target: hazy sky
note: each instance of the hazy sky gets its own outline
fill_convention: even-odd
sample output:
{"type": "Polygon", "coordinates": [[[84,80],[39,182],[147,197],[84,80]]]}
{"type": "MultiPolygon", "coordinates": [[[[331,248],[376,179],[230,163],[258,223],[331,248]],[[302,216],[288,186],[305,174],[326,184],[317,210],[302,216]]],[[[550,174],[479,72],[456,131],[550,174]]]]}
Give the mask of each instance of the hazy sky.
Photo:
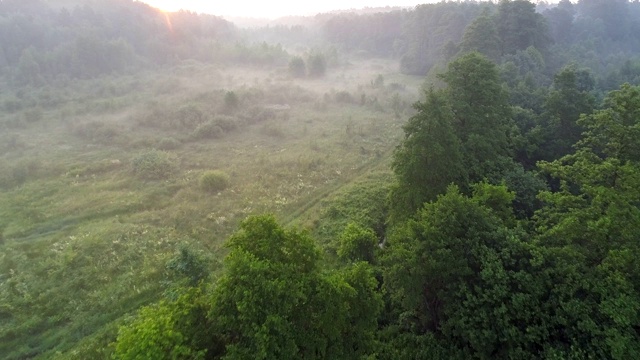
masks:
{"type": "Polygon", "coordinates": [[[314,15],[320,12],[326,12],[332,10],[340,10],[354,8],[389,6],[414,6],[421,3],[436,2],[441,0],[424,0],[420,1],[410,0],[322,0],[318,1],[292,0],[219,0],[212,1],[205,0],[141,0],[153,6],[168,11],[174,11],[182,9],[222,16],[241,16],[273,18],[286,15],[314,15]]]}

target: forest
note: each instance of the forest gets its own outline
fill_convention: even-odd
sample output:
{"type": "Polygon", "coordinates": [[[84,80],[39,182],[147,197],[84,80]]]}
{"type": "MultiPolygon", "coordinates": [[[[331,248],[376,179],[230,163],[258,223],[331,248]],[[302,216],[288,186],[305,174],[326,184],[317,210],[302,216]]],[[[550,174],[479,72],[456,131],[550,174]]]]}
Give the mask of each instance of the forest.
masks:
{"type": "Polygon", "coordinates": [[[0,359],[640,359],[640,82],[640,2],[636,0],[485,1],[465,0],[294,16],[244,27],[222,17],[185,11],[167,13],[135,0],[0,0],[0,359]]]}

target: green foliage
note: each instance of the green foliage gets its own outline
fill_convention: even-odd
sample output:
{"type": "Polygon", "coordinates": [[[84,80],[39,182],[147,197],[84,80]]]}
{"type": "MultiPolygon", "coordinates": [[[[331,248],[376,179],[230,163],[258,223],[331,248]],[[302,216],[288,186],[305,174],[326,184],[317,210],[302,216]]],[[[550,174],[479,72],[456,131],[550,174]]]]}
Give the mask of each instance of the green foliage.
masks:
{"type": "Polygon", "coordinates": [[[469,181],[474,182],[482,181],[484,177],[494,173],[503,173],[508,166],[512,155],[512,145],[510,139],[510,133],[513,127],[511,116],[511,109],[508,103],[508,95],[501,86],[496,66],[485,57],[477,53],[471,53],[461,57],[450,63],[447,72],[440,76],[447,84],[446,94],[453,113],[453,127],[455,135],[461,140],[464,157],[464,165],[467,170],[469,181]]]}
{"type": "Polygon", "coordinates": [[[497,30],[501,38],[501,53],[502,55],[515,53],[520,50],[524,50],[531,46],[543,51],[547,48],[551,41],[549,36],[548,27],[545,18],[535,10],[535,4],[527,0],[501,0],[498,9],[496,17],[497,30]]]}
{"type": "Polygon", "coordinates": [[[174,111],[170,116],[174,118],[173,121],[175,125],[184,128],[192,129],[204,123],[208,118],[200,107],[194,104],[189,104],[181,107],[174,111]]]}
{"type": "Polygon", "coordinates": [[[315,232],[320,240],[326,243],[332,242],[339,238],[343,231],[350,223],[354,223],[364,228],[373,229],[378,239],[382,239],[385,235],[388,212],[388,206],[387,199],[392,179],[387,173],[377,173],[355,181],[345,186],[337,193],[324,201],[324,214],[318,222],[318,227],[315,232]]]}
{"type": "Polygon", "coordinates": [[[405,126],[405,139],[395,152],[392,167],[398,179],[397,187],[392,192],[392,209],[396,218],[411,216],[425,202],[432,201],[452,183],[467,188],[469,182],[478,182],[486,178],[500,182],[506,172],[512,167],[512,146],[509,135],[513,127],[508,99],[499,82],[496,66],[483,56],[475,52],[464,55],[450,63],[447,72],[440,76],[449,86],[442,91],[428,90],[426,102],[416,104],[417,113],[405,126]]]}
{"type": "Polygon", "coordinates": [[[433,203],[427,204],[414,220],[410,221],[390,239],[384,279],[393,302],[398,308],[398,324],[410,333],[398,336],[434,336],[438,341],[421,350],[440,353],[439,357],[518,358],[536,358],[540,344],[546,344],[545,334],[549,331],[545,324],[549,315],[541,312],[539,307],[545,295],[545,289],[531,267],[535,262],[536,248],[524,241],[522,231],[506,228],[503,217],[512,218],[508,211],[508,204],[513,197],[504,186],[476,185],[476,193],[471,199],[463,196],[456,187],[451,187],[433,203]]]}
{"type": "Polygon", "coordinates": [[[448,44],[455,46],[463,36],[465,29],[482,11],[484,4],[473,2],[454,2],[448,1],[435,4],[423,4],[416,7],[414,11],[409,13],[402,27],[402,36],[395,42],[396,50],[401,55],[400,66],[402,73],[425,76],[435,66],[441,64],[444,56],[451,55],[443,51],[448,44]]]}
{"type": "Polygon", "coordinates": [[[578,344],[586,352],[609,358],[623,358],[640,354],[637,329],[640,321],[637,316],[640,306],[638,295],[640,274],[636,267],[630,268],[630,258],[640,255],[636,234],[640,231],[640,214],[637,205],[640,200],[638,189],[640,169],[637,150],[638,112],[640,105],[640,89],[625,85],[618,91],[611,92],[604,102],[604,108],[581,118],[580,124],[587,129],[583,139],[577,144],[575,152],[551,163],[540,163],[541,168],[552,176],[560,180],[561,188],[558,192],[545,192],[540,195],[546,206],[537,213],[536,222],[539,241],[548,248],[553,257],[549,271],[556,277],[554,289],[560,294],[554,300],[559,311],[557,316],[570,326],[569,341],[578,344]]]}
{"type": "Polygon", "coordinates": [[[203,190],[210,192],[219,192],[225,190],[230,184],[230,178],[228,174],[222,171],[218,170],[212,170],[208,171],[201,175],[200,180],[200,185],[203,190]]]}
{"type": "Polygon", "coordinates": [[[509,137],[509,132],[512,128],[511,111],[509,104],[509,95],[502,89],[496,65],[483,56],[477,53],[471,53],[461,57],[450,63],[447,72],[440,77],[448,84],[447,93],[454,115],[453,124],[455,133],[463,143],[463,152],[466,157],[465,166],[469,169],[471,182],[480,181],[484,175],[499,170],[499,157],[511,157],[511,151],[509,137]]]}
{"type": "Polygon", "coordinates": [[[492,210],[492,212],[506,224],[511,225],[515,219],[513,213],[513,204],[512,204],[516,197],[515,193],[509,191],[505,185],[497,186],[485,182],[472,185],[473,193],[472,199],[480,205],[488,208],[492,210]]]}
{"type": "Polygon", "coordinates": [[[497,61],[501,55],[501,42],[494,19],[489,16],[488,11],[485,10],[482,15],[477,18],[466,28],[461,45],[461,50],[464,52],[470,52],[477,51],[493,61],[497,61]]]}
{"type": "Polygon", "coordinates": [[[230,238],[227,245],[232,249],[225,261],[227,271],[218,283],[213,295],[213,304],[209,317],[226,340],[226,358],[253,358],[260,359],[283,358],[323,358],[350,359],[372,354],[374,345],[373,341],[381,300],[375,293],[376,282],[370,269],[364,264],[358,264],[345,273],[324,273],[318,268],[319,252],[309,235],[292,230],[283,230],[271,216],[248,217],[242,224],[239,231],[230,238]]]}
{"type": "Polygon", "coordinates": [[[540,225],[546,234],[558,234],[559,239],[572,243],[593,244],[588,249],[590,255],[600,260],[609,249],[635,242],[633,231],[639,224],[640,215],[636,206],[639,194],[636,187],[638,180],[638,162],[640,158],[636,149],[640,149],[637,139],[638,125],[638,112],[640,108],[640,90],[625,84],[620,90],[612,92],[605,101],[605,109],[596,111],[593,115],[581,117],[580,123],[587,128],[584,139],[578,143],[575,153],[550,163],[540,163],[541,168],[554,177],[561,181],[561,191],[555,193],[547,192],[542,195],[547,205],[538,215],[540,225]]]}
{"type": "Polygon", "coordinates": [[[206,279],[209,275],[208,263],[204,257],[188,247],[182,246],[174,256],[167,263],[166,267],[174,276],[187,278],[188,286],[194,287],[198,285],[201,281],[206,279]]]}
{"type": "Polygon", "coordinates": [[[378,241],[375,233],[370,229],[364,228],[355,223],[349,223],[340,236],[340,245],[337,251],[338,256],[346,260],[353,261],[365,261],[370,263],[374,263],[374,254],[378,241]]]}
{"type": "Polygon", "coordinates": [[[444,94],[429,90],[424,103],[418,103],[414,106],[419,112],[409,120],[404,127],[405,135],[404,140],[394,153],[394,160],[392,166],[397,178],[398,183],[392,191],[392,209],[396,218],[413,214],[426,202],[433,200],[447,188],[452,182],[465,186],[467,174],[463,162],[462,144],[459,137],[454,133],[453,124],[453,112],[444,94]]]}
{"type": "Polygon", "coordinates": [[[593,88],[595,82],[586,69],[578,69],[573,65],[569,65],[561,70],[554,78],[553,89],[545,98],[543,120],[540,130],[544,141],[540,146],[539,159],[548,160],[560,157],[570,153],[574,144],[579,140],[584,129],[578,124],[578,120],[582,114],[589,115],[595,107],[595,98],[590,92],[593,88]]]}
{"type": "Polygon", "coordinates": [[[239,121],[237,118],[230,116],[222,115],[218,115],[213,118],[213,122],[217,125],[226,133],[231,132],[239,128],[239,121]]]}
{"type": "Polygon", "coordinates": [[[134,174],[140,178],[146,180],[160,180],[169,178],[175,172],[176,166],[172,157],[170,154],[162,151],[152,150],[141,154],[132,159],[132,169],[134,174]]]}
{"type": "Polygon", "coordinates": [[[191,289],[180,296],[174,301],[161,301],[160,303],[142,308],[134,320],[130,323],[120,327],[115,345],[114,359],[205,359],[205,356],[211,356],[214,349],[208,349],[205,344],[215,344],[215,334],[211,334],[211,325],[205,321],[209,306],[198,289],[191,289]]]}
{"type": "Polygon", "coordinates": [[[224,130],[220,127],[218,123],[214,121],[210,121],[205,123],[201,124],[193,131],[192,136],[195,139],[218,139],[224,137],[224,130]]]}

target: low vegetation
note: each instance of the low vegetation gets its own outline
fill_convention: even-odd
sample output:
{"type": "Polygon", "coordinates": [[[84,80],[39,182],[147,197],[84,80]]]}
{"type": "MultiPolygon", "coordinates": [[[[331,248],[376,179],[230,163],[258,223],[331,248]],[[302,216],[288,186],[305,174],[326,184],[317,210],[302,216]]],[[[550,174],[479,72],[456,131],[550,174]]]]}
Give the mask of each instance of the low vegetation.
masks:
{"type": "Polygon", "coordinates": [[[229,175],[224,172],[217,170],[207,171],[201,175],[200,180],[200,185],[203,190],[210,192],[218,192],[226,189],[230,184],[230,180],[229,175]]]}

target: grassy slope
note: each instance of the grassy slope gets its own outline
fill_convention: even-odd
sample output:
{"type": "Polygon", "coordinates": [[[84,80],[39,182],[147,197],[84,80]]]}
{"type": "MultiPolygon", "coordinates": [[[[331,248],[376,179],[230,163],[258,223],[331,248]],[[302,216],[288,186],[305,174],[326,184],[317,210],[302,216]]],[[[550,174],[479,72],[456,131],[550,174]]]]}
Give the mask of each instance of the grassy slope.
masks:
{"type": "Polygon", "coordinates": [[[0,266],[0,352],[6,360],[30,357],[99,358],[108,355],[107,342],[113,338],[118,321],[141,305],[158,299],[168,280],[164,265],[179,246],[187,244],[210,255],[213,271],[219,269],[223,240],[246,215],[273,211],[285,221],[311,227],[317,226],[323,199],[375,168],[385,168],[388,156],[398,139],[401,123],[388,108],[393,91],[369,86],[378,73],[410,84],[400,95],[408,102],[415,101],[419,79],[399,78],[392,63],[370,61],[332,70],[325,79],[293,81],[282,70],[222,69],[191,63],[162,73],[71,84],[63,95],[59,89],[37,91],[31,96],[39,105],[52,96],[59,101],[44,107],[35,121],[28,109],[1,114],[6,129],[0,139],[0,266]],[[192,139],[192,130],[171,125],[172,110],[189,104],[203,110],[208,117],[221,111],[222,89],[234,91],[241,98],[241,108],[232,117],[250,119],[218,139],[192,139]],[[137,155],[157,146],[169,136],[175,146],[168,152],[176,167],[166,179],[149,181],[133,176],[130,163],[137,155]],[[220,169],[231,175],[231,188],[216,194],[206,193],[198,187],[198,176],[208,169],[220,169]],[[254,122],[242,109],[268,107],[275,104],[289,104],[290,110],[273,110],[270,118],[254,122]],[[340,90],[350,92],[353,102],[335,101],[340,90]],[[365,105],[359,102],[365,93],[365,105]]]}

